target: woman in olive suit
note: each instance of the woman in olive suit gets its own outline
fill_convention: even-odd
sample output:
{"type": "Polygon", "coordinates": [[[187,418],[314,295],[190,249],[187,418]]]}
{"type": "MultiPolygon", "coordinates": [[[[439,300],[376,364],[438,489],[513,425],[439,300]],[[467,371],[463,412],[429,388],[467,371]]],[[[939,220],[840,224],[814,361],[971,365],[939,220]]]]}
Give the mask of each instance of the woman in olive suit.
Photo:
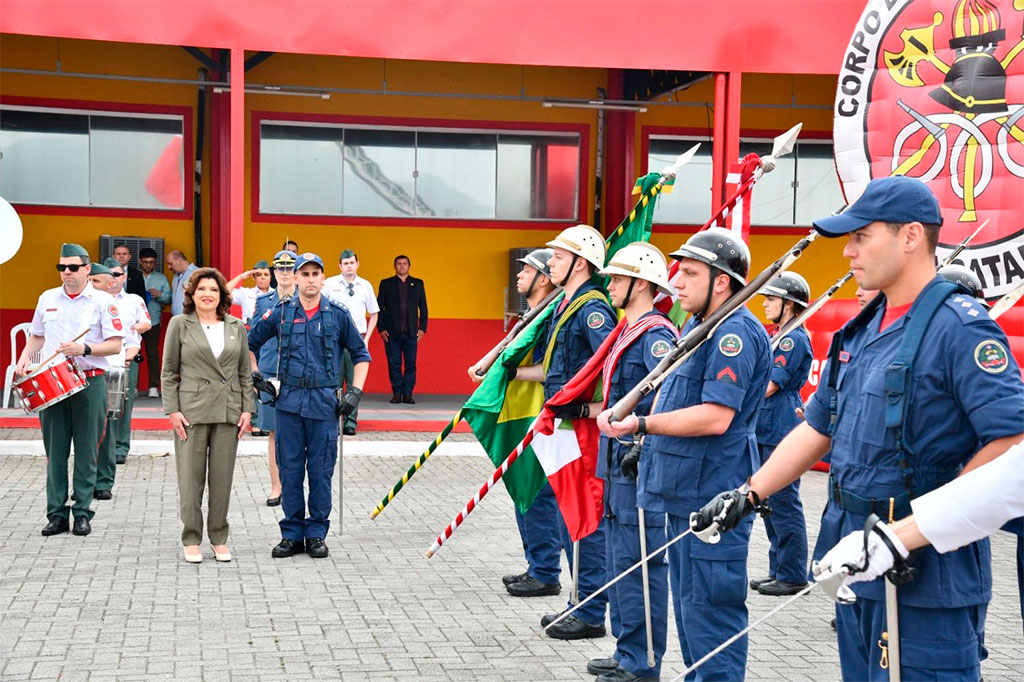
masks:
{"type": "Polygon", "coordinates": [[[246,331],[241,320],[228,314],[232,299],[224,278],[215,268],[203,268],[195,271],[184,292],[184,313],[171,318],[166,334],[162,369],[161,392],[163,404],[175,434],[175,451],[185,560],[190,563],[202,562],[200,547],[203,530],[201,506],[205,486],[209,482],[209,510],[206,522],[207,532],[217,561],[231,561],[231,555],[226,543],[229,528],[227,515],[238,441],[247,430],[255,406],[246,331]]]}

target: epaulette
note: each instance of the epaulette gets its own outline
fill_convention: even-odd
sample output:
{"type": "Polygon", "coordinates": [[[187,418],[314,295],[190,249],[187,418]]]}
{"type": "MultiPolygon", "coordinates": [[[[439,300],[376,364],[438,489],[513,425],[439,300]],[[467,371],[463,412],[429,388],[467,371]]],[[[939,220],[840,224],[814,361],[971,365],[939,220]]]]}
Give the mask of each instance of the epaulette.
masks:
{"type": "Polygon", "coordinates": [[[984,307],[978,300],[967,294],[958,293],[946,299],[945,305],[951,308],[956,312],[958,317],[963,324],[969,324],[981,320],[990,320],[987,310],[984,307]]]}

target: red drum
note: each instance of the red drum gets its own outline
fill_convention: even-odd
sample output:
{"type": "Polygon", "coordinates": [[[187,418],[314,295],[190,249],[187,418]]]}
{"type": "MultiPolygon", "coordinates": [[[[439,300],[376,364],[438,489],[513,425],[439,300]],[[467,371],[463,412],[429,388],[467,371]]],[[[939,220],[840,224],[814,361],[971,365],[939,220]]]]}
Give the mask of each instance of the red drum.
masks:
{"type": "Polygon", "coordinates": [[[69,359],[64,359],[58,363],[37,369],[32,373],[14,382],[14,389],[23,408],[30,413],[35,413],[87,388],[87,378],[75,362],[69,359]]]}

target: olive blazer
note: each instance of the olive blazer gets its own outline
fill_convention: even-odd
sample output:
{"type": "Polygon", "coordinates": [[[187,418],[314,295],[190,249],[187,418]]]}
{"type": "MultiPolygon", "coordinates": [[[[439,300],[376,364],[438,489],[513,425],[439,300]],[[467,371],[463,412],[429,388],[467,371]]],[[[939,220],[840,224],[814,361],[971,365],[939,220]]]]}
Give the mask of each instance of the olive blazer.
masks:
{"type": "Polygon", "coordinates": [[[172,317],[169,323],[164,344],[161,383],[162,402],[165,414],[182,412],[189,423],[237,423],[242,411],[254,413],[255,405],[249,352],[246,330],[241,320],[228,314],[224,320],[225,345],[219,357],[215,358],[195,312],[172,317]]]}

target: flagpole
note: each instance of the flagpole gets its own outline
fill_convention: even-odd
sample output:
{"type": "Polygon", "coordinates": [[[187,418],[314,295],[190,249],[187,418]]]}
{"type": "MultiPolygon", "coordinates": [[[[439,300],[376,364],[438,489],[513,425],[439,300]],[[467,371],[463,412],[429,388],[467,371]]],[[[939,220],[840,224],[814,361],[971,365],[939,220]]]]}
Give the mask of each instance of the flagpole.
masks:
{"type": "Polygon", "coordinates": [[[447,437],[462,418],[463,412],[460,407],[452,419],[436,437],[427,448],[381,501],[371,513],[370,518],[375,519],[394,498],[397,494],[411,478],[423,465],[440,444],[447,437]]]}
{"type": "Polygon", "coordinates": [[[445,529],[435,540],[432,546],[426,553],[426,558],[431,558],[452,535],[456,529],[503,476],[509,468],[531,443],[534,438],[537,419],[534,419],[527,431],[526,435],[502,463],[491,475],[474,496],[466,504],[462,511],[458,513],[445,529]]]}
{"type": "Polygon", "coordinates": [[[651,188],[644,192],[627,215],[605,241],[606,246],[610,245],[613,240],[622,235],[625,230],[658,194],[662,192],[665,185],[669,180],[674,180],[677,174],[678,169],[690,161],[700,146],[699,142],[677,157],[673,165],[664,168],[658,180],[651,188]]]}
{"type": "Polygon", "coordinates": [[[577,540],[573,542],[572,554],[573,558],[573,564],[572,585],[570,597],[570,603],[574,605],[579,604],[579,547],[580,541],[577,540]]]}

